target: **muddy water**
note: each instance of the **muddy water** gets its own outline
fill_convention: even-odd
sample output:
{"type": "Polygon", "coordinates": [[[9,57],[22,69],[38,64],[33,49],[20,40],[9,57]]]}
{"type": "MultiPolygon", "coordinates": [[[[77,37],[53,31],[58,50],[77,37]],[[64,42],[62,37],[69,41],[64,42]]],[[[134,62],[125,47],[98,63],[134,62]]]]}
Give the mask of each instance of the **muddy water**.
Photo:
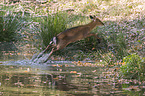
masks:
{"type": "Polygon", "coordinates": [[[97,95],[101,96],[108,95],[120,95],[125,94],[122,90],[122,86],[115,86],[116,81],[99,75],[102,73],[103,69],[98,67],[81,67],[76,66],[73,64],[37,64],[33,63],[28,60],[22,60],[20,61],[15,61],[1,62],[0,67],[1,71],[0,72],[0,95],[9,96],[37,96],[92,96],[97,95]]]}
{"type": "MultiPolygon", "coordinates": [[[[64,61],[66,62],[60,61],[54,61],[46,64],[40,64],[34,63],[27,59],[23,60],[19,60],[15,58],[16,59],[9,59],[5,58],[4,61],[0,61],[0,95],[5,96],[141,96],[145,95],[145,89],[144,85],[137,85],[140,83],[135,83],[133,86],[133,82],[125,80],[118,79],[118,74],[114,69],[116,68],[107,68],[103,66],[80,66],[75,64],[70,61],[64,61]],[[132,88],[129,87],[132,86],[132,88]]],[[[87,65],[90,64],[89,62],[87,65]]]]}

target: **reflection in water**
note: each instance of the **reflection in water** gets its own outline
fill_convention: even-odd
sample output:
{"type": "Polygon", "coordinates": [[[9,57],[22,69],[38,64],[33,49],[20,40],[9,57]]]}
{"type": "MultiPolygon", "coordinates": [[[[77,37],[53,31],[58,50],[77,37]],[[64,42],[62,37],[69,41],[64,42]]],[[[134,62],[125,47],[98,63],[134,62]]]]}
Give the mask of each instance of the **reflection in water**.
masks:
{"type": "MultiPolygon", "coordinates": [[[[0,95],[9,96],[16,96],[18,95],[23,96],[27,95],[28,96],[111,96],[109,95],[116,96],[127,96],[128,93],[124,91],[123,90],[121,82],[116,78],[114,77],[116,73],[113,74],[105,73],[103,68],[95,67],[89,67],[75,66],[72,64],[68,64],[66,68],[65,64],[60,64],[63,66],[55,66],[58,64],[43,64],[45,65],[39,64],[34,64],[29,62],[31,61],[24,61],[24,60],[20,62],[7,62],[0,64],[0,70],[1,68],[0,75],[0,95]]],[[[139,91],[142,95],[144,91],[139,90],[139,91]]]]}
{"type": "MultiPolygon", "coordinates": [[[[10,51],[2,50],[0,52],[0,95],[5,96],[141,96],[145,95],[145,84],[144,82],[128,80],[118,79],[118,73],[114,71],[114,68],[109,68],[111,69],[106,68],[99,66],[101,67],[92,66],[94,67],[77,66],[82,64],[75,65],[73,64],[65,64],[71,62],[60,62],[63,63],[58,65],[56,64],[38,64],[31,62],[28,60],[20,60],[29,58],[30,59],[35,52],[36,49],[31,50],[23,50],[24,52],[17,51],[14,45],[12,49],[13,50],[7,49],[10,51]],[[3,61],[8,61],[6,62],[1,62],[3,61]],[[105,71],[108,70],[110,71],[105,71]]],[[[0,44],[0,49],[4,49],[8,48],[9,45],[6,45],[0,44]]],[[[11,47],[14,44],[10,45],[11,47]]],[[[25,48],[23,49],[27,49],[29,48],[25,48]]],[[[58,62],[53,62],[56,63],[58,62]]]]}

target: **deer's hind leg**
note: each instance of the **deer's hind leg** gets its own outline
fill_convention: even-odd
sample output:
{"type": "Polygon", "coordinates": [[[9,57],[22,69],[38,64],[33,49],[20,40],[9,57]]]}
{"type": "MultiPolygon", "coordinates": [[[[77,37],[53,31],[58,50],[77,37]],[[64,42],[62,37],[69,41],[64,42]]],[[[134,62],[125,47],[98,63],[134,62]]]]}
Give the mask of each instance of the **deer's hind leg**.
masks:
{"type": "Polygon", "coordinates": [[[50,52],[48,57],[47,58],[43,63],[47,62],[53,53],[54,52],[58,50],[56,48],[52,48],[51,52],[50,52]]]}
{"type": "Polygon", "coordinates": [[[42,57],[43,54],[51,47],[53,46],[49,45],[48,45],[46,49],[40,53],[39,54],[37,57],[38,58],[42,57]]]}

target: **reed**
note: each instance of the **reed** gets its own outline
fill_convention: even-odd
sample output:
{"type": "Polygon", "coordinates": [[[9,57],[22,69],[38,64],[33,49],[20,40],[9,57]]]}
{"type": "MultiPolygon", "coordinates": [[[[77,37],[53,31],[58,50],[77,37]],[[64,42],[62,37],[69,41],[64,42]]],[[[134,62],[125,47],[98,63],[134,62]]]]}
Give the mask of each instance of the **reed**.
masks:
{"type": "Polygon", "coordinates": [[[61,12],[56,12],[58,13],[52,14],[52,15],[48,13],[48,14],[45,18],[44,16],[40,22],[41,22],[41,32],[40,32],[43,42],[44,45],[47,46],[51,39],[51,38],[55,36],[59,33],[63,31],[67,28],[67,18],[66,20],[67,16],[65,13],[61,12]]]}

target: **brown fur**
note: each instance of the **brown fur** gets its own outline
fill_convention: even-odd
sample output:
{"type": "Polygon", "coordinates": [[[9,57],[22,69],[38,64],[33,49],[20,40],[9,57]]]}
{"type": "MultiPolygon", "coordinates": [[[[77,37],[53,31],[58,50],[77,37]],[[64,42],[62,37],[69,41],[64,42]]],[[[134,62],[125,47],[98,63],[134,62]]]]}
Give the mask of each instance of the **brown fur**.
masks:
{"type": "Polygon", "coordinates": [[[48,60],[50,56],[51,56],[53,52],[64,48],[69,44],[73,42],[75,42],[79,40],[81,40],[88,37],[93,36],[97,38],[97,39],[100,38],[96,35],[98,34],[90,33],[91,29],[92,31],[96,26],[100,26],[104,25],[102,21],[101,23],[101,19],[100,21],[99,18],[94,17],[96,16],[91,16],[89,17],[93,20],[91,22],[85,25],[82,25],[68,29],[63,32],[59,33],[56,37],[57,39],[57,43],[56,45],[52,44],[53,45],[48,45],[46,49],[41,53],[43,53],[47,51],[49,47],[53,47],[50,53],[49,52],[49,57],[46,59],[48,60]]]}

